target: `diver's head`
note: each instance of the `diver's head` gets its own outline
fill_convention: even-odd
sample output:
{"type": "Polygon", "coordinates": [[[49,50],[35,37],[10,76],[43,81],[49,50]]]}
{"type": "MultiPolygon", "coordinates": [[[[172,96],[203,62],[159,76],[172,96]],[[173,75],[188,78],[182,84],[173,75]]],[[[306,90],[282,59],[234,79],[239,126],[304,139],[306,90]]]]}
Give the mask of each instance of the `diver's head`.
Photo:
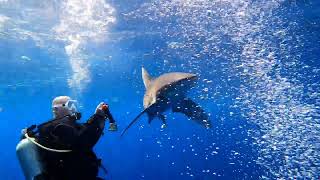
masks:
{"type": "Polygon", "coordinates": [[[63,117],[67,115],[72,115],[76,113],[77,113],[76,101],[71,99],[69,96],[59,96],[55,98],[54,99],[52,102],[52,109],[54,118],[59,118],[63,117]]]}

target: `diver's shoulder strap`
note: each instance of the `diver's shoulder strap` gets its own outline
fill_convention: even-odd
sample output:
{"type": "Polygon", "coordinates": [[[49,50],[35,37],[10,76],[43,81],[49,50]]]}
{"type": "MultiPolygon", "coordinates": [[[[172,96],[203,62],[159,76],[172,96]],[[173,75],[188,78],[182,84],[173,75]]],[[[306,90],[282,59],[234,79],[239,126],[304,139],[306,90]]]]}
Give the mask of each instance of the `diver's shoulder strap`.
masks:
{"type": "Polygon", "coordinates": [[[63,119],[68,116],[70,115],[68,115],[60,118],[55,118],[43,123],[42,123],[38,125],[37,124],[38,129],[44,126],[52,123],[63,119]]]}
{"type": "MultiPolygon", "coordinates": [[[[78,113],[78,112],[71,115],[67,115],[59,118],[55,118],[43,123],[42,123],[36,126],[39,128],[40,128],[48,124],[50,124],[57,121],[65,119],[67,117],[70,119],[79,120],[81,117],[81,113],[78,113]]],[[[35,126],[37,125],[33,125],[31,126],[35,126]]]]}
{"type": "Polygon", "coordinates": [[[29,127],[27,129],[26,134],[25,132],[24,137],[28,139],[31,142],[41,148],[45,150],[53,152],[57,152],[62,153],[70,152],[73,150],[64,150],[49,148],[37,142],[34,137],[29,137],[31,136],[29,135],[34,136],[39,133],[40,129],[44,126],[54,122],[62,119],[66,117],[65,115],[64,117],[57,119],[53,119],[41,124],[37,125],[32,125],[29,127]]]}
{"type": "Polygon", "coordinates": [[[73,150],[62,150],[54,149],[46,147],[35,141],[35,138],[30,137],[27,132],[26,134],[25,132],[25,137],[31,142],[41,148],[45,150],[53,152],[57,152],[62,153],[70,152],[73,150]]]}
{"type": "MultiPolygon", "coordinates": [[[[38,125],[33,125],[29,127],[32,127],[31,131],[32,129],[33,131],[36,127],[38,129],[32,132],[35,134],[39,133],[40,129],[41,129],[46,126],[51,126],[49,125],[61,121],[67,117],[70,118],[77,118],[77,116],[73,115],[67,115],[65,116],[64,116],[60,118],[55,118],[48,121],[40,124],[38,125]]],[[[28,127],[27,131],[29,129],[28,127]]]]}
{"type": "Polygon", "coordinates": [[[46,122],[42,123],[38,125],[32,124],[34,125],[32,125],[26,129],[28,133],[31,133],[35,135],[35,134],[39,133],[39,129],[44,126],[57,120],[60,120],[58,119],[53,119],[51,120],[50,120],[46,122]]]}

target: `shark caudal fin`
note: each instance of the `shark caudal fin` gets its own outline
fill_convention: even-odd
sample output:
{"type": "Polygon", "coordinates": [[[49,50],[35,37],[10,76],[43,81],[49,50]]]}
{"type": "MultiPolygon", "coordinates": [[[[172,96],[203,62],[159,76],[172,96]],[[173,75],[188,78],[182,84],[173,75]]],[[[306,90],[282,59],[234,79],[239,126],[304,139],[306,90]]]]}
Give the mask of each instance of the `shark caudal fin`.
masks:
{"type": "MultiPolygon", "coordinates": [[[[139,120],[140,117],[150,109],[148,108],[152,108],[155,106],[153,105],[149,106],[149,107],[145,109],[136,116],[124,130],[122,131],[121,136],[123,136],[130,127],[139,120]]],[[[150,117],[148,113],[149,119],[150,117]]]]}
{"type": "Polygon", "coordinates": [[[172,107],[172,111],[175,112],[179,112],[185,114],[187,117],[196,122],[207,128],[210,128],[211,126],[211,122],[210,122],[208,114],[197,104],[190,99],[185,98],[183,99],[172,107]]]}
{"type": "Polygon", "coordinates": [[[137,115],[130,123],[122,132],[121,135],[122,137],[126,132],[134,123],[138,121],[141,116],[145,113],[147,109],[144,110],[137,115]]]}
{"type": "Polygon", "coordinates": [[[142,69],[142,77],[144,84],[147,90],[150,85],[152,80],[152,78],[143,66],[142,69]]]}

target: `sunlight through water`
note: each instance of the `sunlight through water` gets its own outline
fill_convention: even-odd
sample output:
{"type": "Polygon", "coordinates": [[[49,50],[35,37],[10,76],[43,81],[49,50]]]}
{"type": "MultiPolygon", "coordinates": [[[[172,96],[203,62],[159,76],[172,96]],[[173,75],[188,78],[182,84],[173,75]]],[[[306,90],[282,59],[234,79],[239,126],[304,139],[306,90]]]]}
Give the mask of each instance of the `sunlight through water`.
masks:
{"type": "MultiPolygon", "coordinates": [[[[320,68],[310,62],[304,57],[312,47],[312,31],[304,26],[312,28],[312,24],[304,25],[303,10],[299,9],[298,1],[274,0],[162,0],[138,1],[129,5],[118,5],[124,2],[99,0],[50,0],[46,1],[0,0],[0,38],[5,44],[31,44],[51,55],[53,60],[60,59],[67,62],[67,69],[61,61],[42,69],[49,72],[50,78],[58,78],[56,73],[51,77],[51,72],[62,68],[67,77],[60,76],[66,87],[80,94],[91,84],[93,90],[101,90],[96,94],[92,93],[89,97],[112,96],[110,102],[121,107],[117,113],[127,112],[120,118],[123,124],[141,107],[141,103],[135,102],[144,91],[140,73],[141,66],[145,64],[153,68],[152,75],[156,76],[162,73],[177,71],[195,73],[199,79],[195,100],[199,100],[204,107],[210,110],[210,115],[215,123],[211,130],[204,131],[194,128],[187,132],[178,132],[171,127],[169,118],[169,130],[148,126],[150,134],[145,134],[147,125],[141,123],[136,132],[139,137],[131,136],[130,143],[136,145],[155,145],[148,151],[137,150],[138,155],[130,157],[142,164],[119,164],[131,168],[149,166],[146,162],[152,159],[152,163],[159,161],[159,167],[164,162],[168,164],[168,171],[184,178],[226,177],[227,172],[240,173],[244,178],[253,179],[256,175],[263,179],[311,179],[320,175],[320,68]],[[229,128],[222,123],[233,122],[237,127],[229,128]],[[234,144],[228,144],[227,137],[236,139],[234,144]],[[215,161],[228,167],[213,167],[215,161]],[[249,153],[245,150],[257,152],[257,157],[249,153]],[[128,97],[131,91],[136,92],[133,97],[128,97]],[[90,63],[97,59],[102,60],[96,64],[90,63]],[[249,172],[257,163],[259,167],[249,172]],[[171,153],[182,157],[167,156],[171,153]],[[98,83],[91,83],[96,78],[98,83]],[[124,10],[116,8],[125,6],[124,10]],[[247,124],[254,125],[248,128],[247,124]],[[202,133],[206,136],[197,135],[202,133]]],[[[17,53],[19,62],[24,65],[39,59],[39,67],[42,67],[40,62],[45,61],[37,50],[35,56],[17,53]]],[[[41,84],[32,78],[27,79],[22,78],[16,84],[12,83],[7,87],[26,86],[28,80],[41,84]]],[[[139,175],[142,179],[155,172],[145,172],[142,169],[139,175]]],[[[6,112],[9,108],[1,104],[0,113],[6,112]]],[[[175,116],[171,118],[181,120],[183,116],[175,116]]],[[[50,88],[54,80],[44,86],[50,88]]]]}
{"type": "Polygon", "coordinates": [[[0,9],[9,13],[0,14],[0,38],[11,38],[16,41],[22,40],[26,40],[30,38],[41,48],[45,48],[54,53],[59,52],[65,52],[69,60],[72,74],[68,81],[69,86],[78,90],[82,90],[90,81],[90,73],[88,69],[88,62],[91,52],[86,49],[89,44],[106,42],[107,37],[107,33],[110,26],[115,23],[115,9],[103,0],[75,0],[55,1],[57,0],[38,2],[40,1],[30,1],[26,2],[18,0],[8,1],[0,1],[0,9]],[[61,45],[64,47],[62,50],[61,45]]]}

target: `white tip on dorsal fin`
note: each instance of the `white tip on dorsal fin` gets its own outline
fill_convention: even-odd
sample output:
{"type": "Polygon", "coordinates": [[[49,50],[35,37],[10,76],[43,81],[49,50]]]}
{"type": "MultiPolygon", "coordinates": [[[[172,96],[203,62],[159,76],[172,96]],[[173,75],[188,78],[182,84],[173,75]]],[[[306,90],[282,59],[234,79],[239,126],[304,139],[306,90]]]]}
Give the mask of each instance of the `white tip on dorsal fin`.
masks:
{"type": "Polygon", "coordinates": [[[144,84],[147,90],[150,85],[152,80],[152,78],[149,74],[145,69],[146,68],[142,67],[142,77],[144,84]]]}

